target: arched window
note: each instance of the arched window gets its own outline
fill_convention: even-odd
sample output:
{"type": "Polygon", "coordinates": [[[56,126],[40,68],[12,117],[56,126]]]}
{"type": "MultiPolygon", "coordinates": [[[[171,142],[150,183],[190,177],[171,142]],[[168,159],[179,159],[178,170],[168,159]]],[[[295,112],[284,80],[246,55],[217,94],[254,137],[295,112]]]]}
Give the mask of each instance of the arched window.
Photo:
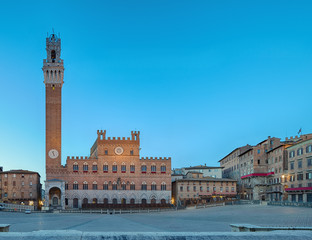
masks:
{"type": "Polygon", "coordinates": [[[106,182],[104,182],[103,186],[103,190],[108,190],[108,183],[106,182]]]}
{"type": "Polygon", "coordinates": [[[83,190],[88,190],[88,182],[84,181],[83,184],[83,190]]]}
{"type": "Polygon", "coordinates": [[[155,182],[153,182],[151,186],[151,190],[155,190],[153,191],[157,190],[157,186],[155,182]]]}
{"type": "Polygon", "coordinates": [[[92,202],[93,204],[97,204],[97,198],[93,198],[92,202]]]}
{"type": "Polygon", "coordinates": [[[145,164],[141,166],[141,171],[142,173],[146,173],[147,169],[146,165],[145,164]]]}
{"type": "Polygon", "coordinates": [[[106,173],[108,172],[108,164],[106,163],[104,163],[103,168],[103,172],[106,173]]]}
{"type": "Polygon", "coordinates": [[[130,190],[135,190],[135,183],[133,182],[131,182],[130,186],[130,190]]]}
{"type": "Polygon", "coordinates": [[[113,173],[117,173],[117,166],[116,162],[114,162],[112,167],[112,171],[113,173]]]}
{"type": "Polygon", "coordinates": [[[83,165],[83,172],[88,172],[88,164],[85,162],[83,165]]]}
{"type": "Polygon", "coordinates": [[[117,183],[115,182],[113,182],[112,186],[112,190],[117,190],[117,183]]]}
{"type": "Polygon", "coordinates": [[[97,164],[95,161],[92,166],[92,170],[93,172],[97,172],[98,168],[97,164]]]}
{"type": "Polygon", "coordinates": [[[56,56],[56,51],[54,50],[51,51],[51,56],[52,62],[55,62],[56,56]]]}
{"type": "Polygon", "coordinates": [[[77,180],[76,182],[75,180],[73,183],[73,190],[78,190],[79,189],[78,184],[77,180]]]}
{"type": "Polygon", "coordinates": [[[157,165],[153,164],[151,166],[151,173],[156,173],[156,166],[157,165]]]}
{"type": "Polygon", "coordinates": [[[131,162],[130,169],[130,173],[135,173],[135,165],[132,163],[131,162]]]}
{"type": "Polygon", "coordinates": [[[166,190],[166,183],[164,181],[161,185],[161,190],[164,191],[166,190]]]}
{"type": "Polygon", "coordinates": [[[79,168],[78,164],[76,161],[73,165],[73,170],[74,172],[78,172],[79,168]]]}
{"type": "Polygon", "coordinates": [[[126,183],[124,181],[121,186],[122,186],[122,190],[126,190],[126,183]]]}
{"type": "Polygon", "coordinates": [[[94,181],[92,187],[93,190],[97,190],[97,183],[98,182],[94,181]]]}
{"type": "Polygon", "coordinates": [[[122,173],[126,173],[126,164],[123,162],[121,166],[121,171],[122,173]]]}
{"type": "Polygon", "coordinates": [[[161,166],[161,173],[166,173],[166,166],[167,165],[163,164],[161,166]]]}
{"type": "Polygon", "coordinates": [[[142,182],[141,189],[142,190],[147,190],[147,186],[146,182],[142,182]]]}

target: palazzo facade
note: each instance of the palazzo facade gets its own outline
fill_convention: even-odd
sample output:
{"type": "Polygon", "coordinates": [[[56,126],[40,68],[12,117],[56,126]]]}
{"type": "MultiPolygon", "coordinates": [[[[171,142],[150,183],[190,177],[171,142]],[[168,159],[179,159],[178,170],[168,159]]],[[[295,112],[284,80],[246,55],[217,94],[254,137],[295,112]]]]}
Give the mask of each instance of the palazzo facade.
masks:
{"type": "Polygon", "coordinates": [[[106,136],[106,131],[98,130],[95,142],[91,148],[89,156],[79,157],[67,157],[65,166],[61,165],[61,101],[64,69],[63,61],[60,57],[61,53],[61,40],[56,34],[51,34],[46,40],[46,45],[47,57],[43,62],[44,81],[46,90],[46,158],[45,205],[46,209],[80,208],[90,204],[119,205],[123,206],[130,205],[141,205],[168,204],[171,200],[171,158],[140,158],[140,131],[132,131],[130,137],[115,138],[106,136]]]}

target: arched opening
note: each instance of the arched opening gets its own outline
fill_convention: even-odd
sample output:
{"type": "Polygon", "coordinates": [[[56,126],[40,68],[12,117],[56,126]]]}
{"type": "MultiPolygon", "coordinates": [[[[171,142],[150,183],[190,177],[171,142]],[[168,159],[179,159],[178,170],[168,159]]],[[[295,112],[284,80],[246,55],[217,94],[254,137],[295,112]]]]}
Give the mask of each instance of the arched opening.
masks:
{"type": "Polygon", "coordinates": [[[154,198],[151,199],[151,204],[156,204],[156,199],[154,198]]]}
{"type": "Polygon", "coordinates": [[[104,204],[108,204],[108,198],[104,198],[104,204]]]}
{"type": "Polygon", "coordinates": [[[141,201],[142,204],[145,205],[147,204],[147,201],[144,197],[141,201]]]}
{"type": "Polygon", "coordinates": [[[83,204],[88,204],[88,199],[86,198],[83,199],[83,204]]]}
{"type": "Polygon", "coordinates": [[[59,188],[55,187],[54,187],[49,190],[49,197],[50,201],[49,205],[53,207],[54,208],[60,207],[61,205],[61,190],[59,188]]]}
{"type": "Polygon", "coordinates": [[[117,199],[115,198],[113,198],[113,204],[117,204],[117,199]]]}
{"type": "Polygon", "coordinates": [[[97,198],[93,198],[92,202],[93,204],[97,204],[97,198]]]}
{"type": "Polygon", "coordinates": [[[126,204],[126,199],[124,198],[121,199],[121,204],[126,204]]]}
{"type": "Polygon", "coordinates": [[[78,198],[74,198],[73,201],[73,208],[78,208],[78,198]]]}
{"type": "Polygon", "coordinates": [[[161,199],[161,204],[166,204],[166,200],[165,199],[161,199]]]}
{"type": "Polygon", "coordinates": [[[56,56],[56,51],[54,50],[51,51],[51,56],[52,62],[55,62],[56,56]]]}
{"type": "Polygon", "coordinates": [[[135,199],[133,198],[130,199],[130,204],[135,204],[135,199]]]}

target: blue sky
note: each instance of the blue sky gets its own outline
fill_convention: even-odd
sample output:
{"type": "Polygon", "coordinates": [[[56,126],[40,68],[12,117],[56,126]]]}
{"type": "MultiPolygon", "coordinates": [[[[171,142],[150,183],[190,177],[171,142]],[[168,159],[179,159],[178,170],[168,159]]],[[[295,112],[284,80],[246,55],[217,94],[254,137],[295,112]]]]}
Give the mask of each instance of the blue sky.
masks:
{"type": "Polygon", "coordinates": [[[0,105],[0,164],[5,170],[22,168],[37,171],[45,178],[45,91],[43,82],[42,61],[46,56],[45,39],[52,29],[61,34],[65,73],[63,89],[63,113],[62,158],[64,163],[67,156],[87,156],[96,137],[96,129],[107,129],[107,136],[116,137],[130,136],[130,130],[141,130],[141,156],[164,157],[171,156],[173,168],[201,164],[218,166],[218,160],[238,146],[257,143],[270,136],[283,138],[296,135],[300,127],[306,133],[312,133],[311,89],[312,85],[312,28],[311,1],[119,1],[2,1],[0,9],[0,68],[1,72],[0,105]]]}

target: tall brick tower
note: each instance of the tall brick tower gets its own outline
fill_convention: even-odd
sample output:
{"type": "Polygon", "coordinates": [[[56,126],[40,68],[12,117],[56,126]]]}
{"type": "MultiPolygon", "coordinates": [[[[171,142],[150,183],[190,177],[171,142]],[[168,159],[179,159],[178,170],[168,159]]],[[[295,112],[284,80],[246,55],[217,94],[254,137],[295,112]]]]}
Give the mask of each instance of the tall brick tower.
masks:
{"type": "Polygon", "coordinates": [[[61,57],[61,39],[54,33],[46,38],[46,46],[47,58],[43,60],[43,64],[44,82],[46,90],[46,174],[47,180],[53,178],[53,174],[61,167],[61,102],[63,79],[64,70],[63,61],[60,57],[61,57]]]}

